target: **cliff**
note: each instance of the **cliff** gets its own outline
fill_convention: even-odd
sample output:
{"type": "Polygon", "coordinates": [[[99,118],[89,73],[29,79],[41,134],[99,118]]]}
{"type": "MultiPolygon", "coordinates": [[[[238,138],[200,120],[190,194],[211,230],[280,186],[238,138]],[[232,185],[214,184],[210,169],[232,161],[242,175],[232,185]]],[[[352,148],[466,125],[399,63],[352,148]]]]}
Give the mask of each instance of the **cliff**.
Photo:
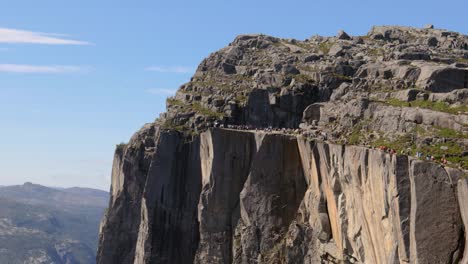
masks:
{"type": "Polygon", "coordinates": [[[175,97],[167,99],[167,112],[153,123],[146,125],[125,144],[117,147],[113,165],[111,195],[108,212],[102,221],[97,263],[449,263],[468,263],[467,237],[465,231],[468,224],[467,140],[468,56],[468,37],[454,32],[430,28],[374,27],[367,36],[352,37],[342,31],[335,37],[313,37],[305,41],[286,40],[260,35],[240,35],[226,48],[212,54],[201,63],[191,82],[181,86],[175,97]]]}

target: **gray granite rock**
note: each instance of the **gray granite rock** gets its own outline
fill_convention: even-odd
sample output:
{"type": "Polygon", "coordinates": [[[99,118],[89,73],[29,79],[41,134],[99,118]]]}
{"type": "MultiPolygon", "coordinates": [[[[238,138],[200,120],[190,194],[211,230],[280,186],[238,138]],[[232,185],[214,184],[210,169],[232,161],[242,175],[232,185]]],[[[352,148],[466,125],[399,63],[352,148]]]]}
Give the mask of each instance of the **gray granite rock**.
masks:
{"type": "Polygon", "coordinates": [[[449,263],[467,263],[466,218],[466,163],[468,120],[466,109],[468,82],[468,36],[440,29],[391,26],[376,26],[365,36],[352,38],[343,31],[334,37],[314,36],[304,41],[276,38],[260,34],[239,36],[225,48],[211,54],[202,61],[190,82],[182,85],[175,95],[167,100],[167,110],[154,123],[146,125],[115,152],[109,209],[102,222],[97,260],[98,264],[131,263],[449,263]],[[429,157],[435,154],[434,162],[404,155],[423,150],[429,157]],[[399,148],[397,153],[375,149],[376,143],[399,148]]]}

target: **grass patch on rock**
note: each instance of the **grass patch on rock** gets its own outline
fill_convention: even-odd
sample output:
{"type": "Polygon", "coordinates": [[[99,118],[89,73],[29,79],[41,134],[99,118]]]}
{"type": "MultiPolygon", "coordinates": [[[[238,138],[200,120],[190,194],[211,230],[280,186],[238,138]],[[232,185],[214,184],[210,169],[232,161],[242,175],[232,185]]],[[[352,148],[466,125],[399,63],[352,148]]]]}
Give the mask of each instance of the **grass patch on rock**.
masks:
{"type": "Polygon", "coordinates": [[[447,128],[437,128],[437,135],[438,137],[447,138],[468,138],[468,135],[456,130],[447,128]]]}
{"type": "Polygon", "coordinates": [[[331,42],[322,42],[318,44],[318,49],[324,54],[328,54],[328,53],[333,45],[335,43],[331,42]]]}
{"type": "Polygon", "coordinates": [[[219,112],[214,111],[210,109],[203,107],[200,103],[196,102],[194,103],[193,103],[191,107],[193,111],[194,111],[203,115],[211,117],[214,117],[218,119],[222,119],[224,116],[224,114],[219,112]]]}
{"type": "Polygon", "coordinates": [[[468,105],[464,104],[462,105],[452,106],[451,104],[444,102],[435,102],[429,101],[419,100],[408,102],[403,101],[393,98],[391,98],[384,102],[392,106],[401,107],[418,107],[432,110],[436,111],[449,113],[452,114],[464,113],[468,112],[468,105]]]}

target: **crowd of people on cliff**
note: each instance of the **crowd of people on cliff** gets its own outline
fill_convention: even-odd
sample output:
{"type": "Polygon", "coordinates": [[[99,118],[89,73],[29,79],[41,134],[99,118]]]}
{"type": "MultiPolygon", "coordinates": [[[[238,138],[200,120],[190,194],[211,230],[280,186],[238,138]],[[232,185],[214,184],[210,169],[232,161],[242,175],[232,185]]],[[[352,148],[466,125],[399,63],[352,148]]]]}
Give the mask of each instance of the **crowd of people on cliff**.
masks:
{"type": "Polygon", "coordinates": [[[307,130],[299,128],[294,129],[290,128],[279,128],[270,126],[268,127],[257,127],[250,125],[229,125],[217,124],[215,123],[214,127],[231,129],[235,130],[250,131],[260,131],[270,133],[274,133],[274,132],[293,135],[301,135],[305,137],[311,137],[318,138],[322,140],[328,140],[328,135],[326,132],[318,130],[307,130]]]}
{"type": "Polygon", "coordinates": [[[281,128],[267,127],[260,127],[262,128],[252,126],[250,125],[229,125],[225,126],[221,126],[229,129],[242,130],[251,130],[269,132],[269,133],[276,132],[288,134],[300,134],[302,130],[302,129],[281,128]]]}
{"type": "MultiPolygon", "coordinates": [[[[269,133],[277,132],[279,133],[295,135],[301,135],[305,137],[311,137],[316,138],[322,140],[328,140],[328,136],[327,132],[319,130],[307,130],[300,128],[295,129],[289,128],[278,128],[270,126],[268,127],[257,127],[250,125],[226,125],[219,123],[214,123],[213,127],[247,131],[261,131],[269,133]]],[[[444,155],[440,160],[439,160],[430,154],[426,154],[424,158],[424,153],[417,151],[415,157],[421,159],[425,159],[429,161],[438,162],[445,164],[449,163],[448,162],[444,155]]],[[[382,145],[372,149],[377,149],[385,152],[391,154],[397,154],[397,150],[386,146],[382,145]]],[[[410,156],[412,152],[409,150],[401,150],[399,154],[410,156]]]]}

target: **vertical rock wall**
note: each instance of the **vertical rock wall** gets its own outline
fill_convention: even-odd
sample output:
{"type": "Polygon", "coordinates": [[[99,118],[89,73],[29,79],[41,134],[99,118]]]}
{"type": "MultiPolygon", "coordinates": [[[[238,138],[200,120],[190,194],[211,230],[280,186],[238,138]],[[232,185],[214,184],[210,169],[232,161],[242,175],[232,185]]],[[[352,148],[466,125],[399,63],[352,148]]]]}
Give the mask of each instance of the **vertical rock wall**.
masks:
{"type": "Polygon", "coordinates": [[[359,147],[348,147],[318,143],[314,144],[305,140],[299,140],[304,167],[308,170],[309,186],[304,202],[306,215],[303,225],[309,225],[313,229],[317,236],[328,249],[311,252],[336,261],[358,261],[364,263],[393,263],[397,260],[408,261],[409,234],[409,192],[410,188],[407,157],[391,156],[380,151],[367,149],[359,147]]]}
{"type": "Polygon", "coordinates": [[[135,135],[125,149],[117,149],[114,163],[112,195],[109,211],[103,222],[97,263],[346,263],[457,263],[465,256],[462,263],[467,263],[463,222],[466,218],[467,180],[457,180],[466,172],[444,168],[437,164],[356,146],[345,146],[309,141],[301,137],[277,133],[247,132],[213,128],[191,142],[186,142],[175,132],[159,131],[153,127],[146,127],[135,135]]]}
{"type": "Polygon", "coordinates": [[[200,243],[197,255],[197,259],[196,263],[232,263],[232,238],[234,230],[240,215],[239,200],[239,195],[250,171],[253,157],[256,151],[256,142],[253,133],[240,133],[232,131],[220,130],[214,130],[214,131],[201,134],[201,147],[200,151],[202,160],[202,191],[198,207],[198,215],[200,222],[200,243]]]}
{"type": "Polygon", "coordinates": [[[141,202],[141,196],[145,187],[146,177],[153,157],[155,144],[154,143],[159,131],[151,124],[144,126],[141,130],[134,135],[126,146],[119,146],[116,151],[113,164],[112,175],[111,197],[109,207],[101,225],[100,240],[97,255],[97,263],[123,263],[121,264],[133,263],[135,252],[136,244],[141,218],[140,210],[141,202]]]}
{"type": "Polygon", "coordinates": [[[145,263],[189,263],[193,261],[199,238],[197,215],[196,210],[200,192],[201,181],[201,174],[199,150],[199,140],[197,139],[190,143],[185,143],[178,133],[172,132],[161,132],[157,141],[155,153],[149,169],[144,191],[142,196],[141,217],[134,264],[145,263]]]}
{"type": "Polygon", "coordinates": [[[411,243],[411,260],[415,263],[450,263],[454,252],[458,249],[461,227],[460,212],[456,196],[455,187],[452,183],[454,179],[450,179],[450,174],[437,164],[413,160],[410,168],[411,186],[411,213],[410,217],[411,243]]]}
{"type": "Polygon", "coordinates": [[[460,262],[460,264],[468,264],[468,238],[467,234],[468,224],[468,179],[465,178],[458,181],[458,200],[460,208],[461,214],[464,224],[464,234],[463,232],[464,237],[461,237],[461,245],[465,245],[464,251],[464,255],[459,254],[459,257],[463,257],[463,258],[460,262]]]}
{"type": "Polygon", "coordinates": [[[240,194],[240,212],[241,216],[235,230],[234,243],[233,247],[234,257],[232,263],[271,263],[282,258],[282,247],[285,242],[288,227],[295,218],[297,210],[303,198],[306,188],[306,184],[303,174],[296,138],[290,136],[278,134],[266,134],[263,139],[253,160],[249,175],[240,194]]]}
{"type": "Polygon", "coordinates": [[[118,148],[115,155],[112,176],[111,199],[108,211],[101,226],[100,240],[98,252],[97,263],[192,263],[199,240],[197,209],[201,185],[201,165],[199,152],[200,146],[198,137],[191,142],[185,142],[183,137],[177,132],[161,131],[150,124],[138,131],[124,148],[118,148]]]}

